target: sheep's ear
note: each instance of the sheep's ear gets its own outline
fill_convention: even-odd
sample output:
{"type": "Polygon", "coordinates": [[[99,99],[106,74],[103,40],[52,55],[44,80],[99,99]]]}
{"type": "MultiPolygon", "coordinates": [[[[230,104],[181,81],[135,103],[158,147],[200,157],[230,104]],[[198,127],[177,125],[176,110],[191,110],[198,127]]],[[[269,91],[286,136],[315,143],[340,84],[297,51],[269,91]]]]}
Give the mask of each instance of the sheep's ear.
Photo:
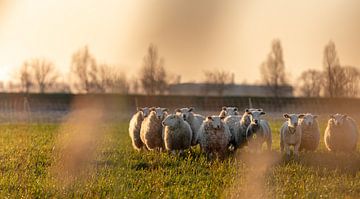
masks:
{"type": "Polygon", "coordinates": [[[225,116],[220,116],[221,121],[222,120],[225,119],[225,116]]]}
{"type": "Polygon", "coordinates": [[[214,119],[210,116],[208,116],[207,118],[208,120],[212,120],[214,119]]]}
{"type": "Polygon", "coordinates": [[[259,110],[258,108],[258,111],[262,111],[264,110],[260,108],[259,110]]]}
{"type": "Polygon", "coordinates": [[[333,119],[335,118],[334,115],[329,115],[330,118],[333,119]]]}
{"type": "Polygon", "coordinates": [[[347,117],[347,115],[343,115],[342,118],[342,119],[346,119],[347,117]]]}
{"type": "Polygon", "coordinates": [[[223,105],[222,110],[226,110],[227,108],[228,107],[224,106],[223,105]]]}
{"type": "Polygon", "coordinates": [[[250,113],[250,110],[249,109],[245,109],[246,114],[247,113],[250,113]]]}
{"type": "Polygon", "coordinates": [[[138,107],[135,109],[138,111],[143,111],[143,109],[138,107]]]}
{"type": "Polygon", "coordinates": [[[300,114],[299,113],[298,118],[302,118],[306,115],[303,114],[300,114]]]}
{"type": "Polygon", "coordinates": [[[267,114],[263,111],[262,110],[260,114],[262,115],[264,115],[267,114]]]}
{"type": "Polygon", "coordinates": [[[236,107],[235,106],[234,111],[238,111],[238,108],[236,107]]]}
{"type": "Polygon", "coordinates": [[[290,116],[286,113],[282,115],[284,116],[282,117],[286,118],[290,118],[290,116]]]}
{"type": "Polygon", "coordinates": [[[315,119],[318,118],[318,115],[313,115],[314,120],[315,119]]]}
{"type": "Polygon", "coordinates": [[[188,111],[189,112],[191,112],[195,109],[192,107],[190,107],[188,111]]]}
{"type": "Polygon", "coordinates": [[[163,108],[162,110],[163,112],[167,112],[169,110],[167,108],[163,108]]]}
{"type": "Polygon", "coordinates": [[[154,107],[152,107],[148,110],[153,111],[155,111],[156,108],[154,107]]]}
{"type": "Polygon", "coordinates": [[[176,111],[174,112],[180,112],[182,111],[178,108],[174,110],[176,111]]]}

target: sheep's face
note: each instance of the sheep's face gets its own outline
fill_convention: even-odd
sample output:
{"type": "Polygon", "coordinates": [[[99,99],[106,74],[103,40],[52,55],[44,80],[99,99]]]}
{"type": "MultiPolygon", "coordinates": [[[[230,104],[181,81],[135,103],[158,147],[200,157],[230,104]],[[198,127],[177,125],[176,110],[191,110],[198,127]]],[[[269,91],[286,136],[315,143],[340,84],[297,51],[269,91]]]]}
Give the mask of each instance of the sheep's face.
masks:
{"type": "Polygon", "coordinates": [[[194,109],[195,108],[189,107],[191,108],[184,108],[176,109],[176,114],[181,116],[185,121],[188,121],[189,117],[189,116],[194,109]]]}
{"type": "Polygon", "coordinates": [[[298,126],[298,122],[299,118],[303,118],[304,116],[304,114],[287,114],[287,113],[283,115],[284,117],[285,118],[286,118],[288,123],[288,127],[292,128],[296,128],[298,126]]]}
{"type": "Polygon", "coordinates": [[[146,107],[142,108],[137,108],[139,109],[137,110],[142,112],[144,117],[147,117],[148,116],[150,112],[150,108],[146,107]]]}
{"type": "Polygon", "coordinates": [[[226,106],[222,107],[222,111],[220,112],[220,116],[224,117],[234,115],[239,115],[238,108],[236,107],[224,107],[226,106]]]}
{"type": "Polygon", "coordinates": [[[167,112],[167,108],[163,108],[157,107],[158,108],[153,107],[152,109],[151,107],[151,111],[155,112],[157,118],[161,120],[163,119],[167,112]]]}
{"type": "Polygon", "coordinates": [[[343,125],[343,124],[347,117],[347,115],[337,114],[333,114],[335,115],[331,115],[330,118],[329,122],[334,125],[336,126],[340,126],[343,125]]]}
{"type": "Polygon", "coordinates": [[[171,114],[169,115],[163,120],[162,125],[165,126],[175,127],[175,126],[179,125],[181,120],[183,120],[181,116],[175,114],[171,114]]]}
{"type": "Polygon", "coordinates": [[[300,121],[302,125],[309,126],[313,125],[317,117],[317,115],[313,115],[308,113],[307,115],[306,113],[300,121]]]}
{"type": "Polygon", "coordinates": [[[265,115],[266,113],[260,109],[254,110],[256,109],[251,109],[250,111],[248,108],[246,112],[248,112],[246,113],[250,115],[250,120],[252,125],[258,125],[260,124],[261,116],[261,115],[265,115]]]}
{"type": "Polygon", "coordinates": [[[208,116],[206,120],[206,121],[210,123],[213,129],[221,129],[223,126],[222,121],[223,117],[217,116],[208,116]]]}

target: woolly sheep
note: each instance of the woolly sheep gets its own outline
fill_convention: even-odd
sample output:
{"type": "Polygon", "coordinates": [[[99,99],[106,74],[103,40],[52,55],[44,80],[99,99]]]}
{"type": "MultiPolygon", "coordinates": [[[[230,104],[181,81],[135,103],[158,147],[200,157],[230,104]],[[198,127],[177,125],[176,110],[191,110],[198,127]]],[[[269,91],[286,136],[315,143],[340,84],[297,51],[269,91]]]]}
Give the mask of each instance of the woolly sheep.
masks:
{"type": "Polygon", "coordinates": [[[143,107],[145,108],[137,108],[138,112],[134,114],[129,123],[129,135],[132,141],[133,148],[138,151],[139,151],[144,147],[144,143],[141,141],[140,134],[141,125],[144,118],[148,116],[149,112],[150,111],[148,107],[143,107]]]}
{"type": "Polygon", "coordinates": [[[356,148],[358,137],[358,129],[354,120],[350,117],[346,115],[338,114],[333,114],[335,115],[331,115],[326,128],[324,136],[325,145],[329,151],[354,151],[356,148]]]}
{"type": "Polygon", "coordinates": [[[228,126],[223,122],[219,116],[210,116],[206,118],[206,119],[202,124],[199,131],[199,140],[200,146],[202,151],[206,153],[207,157],[212,160],[213,155],[215,155],[219,158],[222,159],[225,157],[230,139],[231,136],[230,133],[228,126]]]}
{"type": "Polygon", "coordinates": [[[267,114],[265,112],[260,109],[261,110],[248,110],[246,113],[250,115],[250,120],[251,122],[249,126],[247,127],[246,132],[246,139],[247,143],[251,149],[255,149],[256,151],[260,151],[264,142],[266,142],[267,146],[267,150],[269,151],[271,150],[272,140],[272,136],[270,127],[269,123],[265,120],[261,119],[261,115],[267,114]]]}
{"type": "Polygon", "coordinates": [[[283,124],[280,130],[280,146],[281,152],[285,152],[288,159],[290,156],[290,146],[294,146],[294,153],[297,158],[299,154],[299,150],[301,142],[301,137],[302,131],[301,133],[301,128],[298,124],[299,122],[299,118],[303,118],[305,114],[298,114],[300,115],[294,114],[285,114],[283,115],[287,120],[287,121],[283,123],[283,124]]]}
{"type": "Polygon", "coordinates": [[[149,116],[144,119],[141,125],[140,136],[141,140],[146,146],[148,150],[161,150],[163,149],[162,128],[162,122],[167,115],[167,109],[165,108],[161,108],[157,107],[159,108],[152,108],[150,113],[149,116]]]}
{"type": "Polygon", "coordinates": [[[177,109],[175,110],[176,114],[181,116],[190,126],[193,134],[192,137],[192,146],[194,146],[198,144],[198,132],[200,127],[202,123],[205,119],[205,117],[199,114],[196,114],[193,112],[194,110],[193,106],[188,108],[183,108],[177,109]]]}
{"type": "Polygon", "coordinates": [[[172,152],[174,155],[176,152],[176,150],[179,150],[181,155],[182,154],[184,150],[189,148],[191,147],[192,135],[193,134],[190,125],[180,116],[175,114],[171,114],[166,117],[162,123],[164,127],[163,132],[163,137],[164,141],[165,149],[172,152]]]}
{"type": "Polygon", "coordinates": [[[319,144],[320,138],[320,131],[318,123],[316,119],[318,115],[312,115],[311,113],[307,113],[299,120],[299,124],[301,128],[302,133],[301,138],[300,150],[302,150],[315,151],[317,148],[319,144]]]}
{"type": "Polygon", "coordinates": [[[236,107],[228,107],[224,106],[223,108],[222,106],[222,109],[219,115],[221,117],[226,117],[232,115],[239,115],[238,108],[236,107]]]}
{"type": "Polygon", "coordinates": [[[244,112],[242,116],[241,115],[240,124],[240,130],[238,138],[238,147],[242,147],[246,145],[246,131],[248,127],[251,123],[251,111],[263,111],[263,109],[246,108],[244,112]]]}

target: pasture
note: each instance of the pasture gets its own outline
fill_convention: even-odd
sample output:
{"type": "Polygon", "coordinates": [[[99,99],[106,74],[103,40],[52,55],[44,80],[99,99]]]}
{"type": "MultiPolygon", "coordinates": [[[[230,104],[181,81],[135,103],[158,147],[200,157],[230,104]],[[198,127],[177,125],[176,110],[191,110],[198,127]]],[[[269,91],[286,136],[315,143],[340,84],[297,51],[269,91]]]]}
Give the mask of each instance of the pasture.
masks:
{"type": "MultiPolygon", "coordinates": [[[[253,197],[270,198],[341,198],[345,197],[356,198],[360,196],[360,162],[359,145],[356,153],[350,154],[339,153],[335,154],[326,151],[324,144],[322,139],[319,148],[316,152],[301,153],[299,162],[284,163],[279,152],[279,133],[280,121],[270,121],[274,137],[273,144],[273,151],[269,153],[251,154],[245,149],[239,151],[222,162],[218,161],[208,162],[204,155],[200,154],[199,148],[180,157],[170,155],[166,153],[145,152],[139,153],[133,150],[128,135],[128,124],[124,122],[119,124],[109,123],[96,124],[96,131],[94,126],[88,127],[76,127],[65,124],[0,124],[0,198],[62,198],[77,197],[94,198],[226,198],[253,197]],[[78,130],[87,130],[94,131],[89,134],[78,130]]],[[[321,132],[323,133],[326,123],[321,121],[321,132]]]]}

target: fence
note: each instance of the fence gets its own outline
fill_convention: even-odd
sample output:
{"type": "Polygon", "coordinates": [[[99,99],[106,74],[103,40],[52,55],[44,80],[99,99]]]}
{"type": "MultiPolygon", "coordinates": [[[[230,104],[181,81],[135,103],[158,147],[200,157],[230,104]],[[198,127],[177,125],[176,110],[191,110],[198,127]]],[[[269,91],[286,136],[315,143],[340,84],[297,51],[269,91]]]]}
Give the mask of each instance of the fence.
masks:
{"type": "Polygon", "coordinates": [[[222,106],[236,106],[241,110],[251,106],[255,108],[262,108],[267,112],[273,113],[294,112],[311,112],[320,114],[340,112],[354,115],[360,113],[360,99],[340,98],[291,98],[247,97],[222,97],[190,96],[154,96],[132,95],[102,94],[29,94],[24,94],[2,93],[0,96],[0,122],[60,122],[71,110],[78,110],[90,108],[102,108],[106,113],[109,118],[115,118],[120,120],[129,118],[131,113],[135,111],[136,107],[155,106],[167,107],[171,110],[181,107],[195,107],[196,111],[204,113],[213,112],[218,112],[222,106]]]}

